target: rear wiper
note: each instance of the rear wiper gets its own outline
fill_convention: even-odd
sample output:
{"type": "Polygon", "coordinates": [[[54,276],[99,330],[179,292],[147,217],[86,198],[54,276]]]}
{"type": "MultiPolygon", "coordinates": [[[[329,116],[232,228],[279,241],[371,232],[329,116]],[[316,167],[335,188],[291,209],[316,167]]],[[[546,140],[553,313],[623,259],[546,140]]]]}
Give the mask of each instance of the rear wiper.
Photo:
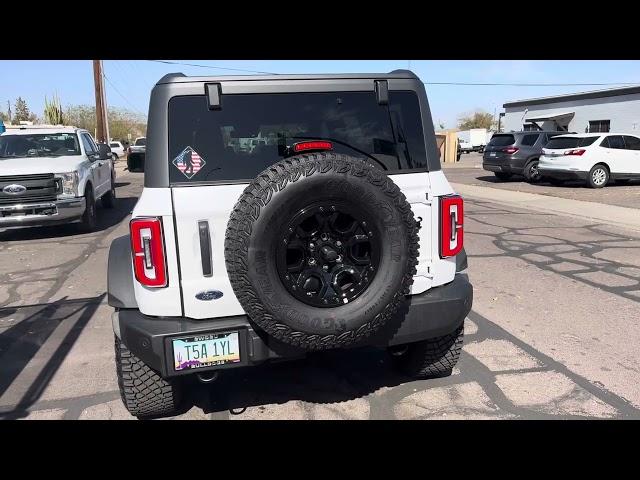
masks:
{"type": "Polygon", "coordinates": [[[328,141],[342,145],[355,151],[373,160],[379,164],[384,170],[388,170],[385,164],[378,159],[370,154],[359,149],[345,142],[328,137],[305,136],[301,137],[295,136],[288,138],[297,139],[304,139],[323,140],[328,141]]]}

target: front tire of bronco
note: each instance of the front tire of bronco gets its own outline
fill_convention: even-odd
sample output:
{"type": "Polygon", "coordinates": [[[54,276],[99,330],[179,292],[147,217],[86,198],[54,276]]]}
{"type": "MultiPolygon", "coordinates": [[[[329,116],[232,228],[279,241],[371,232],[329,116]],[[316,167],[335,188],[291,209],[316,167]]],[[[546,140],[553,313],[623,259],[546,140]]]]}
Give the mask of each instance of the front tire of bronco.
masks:
{"type": "Polygon", "coordinates": [[[453,369],[459,359],[463,343],[464,327],[460,327],[450,334],[421,341],[409,344],[402,354],[392,356],[394,367],[411,377],[419,379],[445,377],[451,375],[453,369]]]}
{"type": "Polygon", "coordinates": [[[121,340],[115,337],[115,347],[118,383],[122,400],[129,413],[140,418],[144,418],[164,416],[170,416],[176,414],[182,398],[182,390],[181,385],[177,380],[169,381],[164,379],[130,351],[121,340]]]}

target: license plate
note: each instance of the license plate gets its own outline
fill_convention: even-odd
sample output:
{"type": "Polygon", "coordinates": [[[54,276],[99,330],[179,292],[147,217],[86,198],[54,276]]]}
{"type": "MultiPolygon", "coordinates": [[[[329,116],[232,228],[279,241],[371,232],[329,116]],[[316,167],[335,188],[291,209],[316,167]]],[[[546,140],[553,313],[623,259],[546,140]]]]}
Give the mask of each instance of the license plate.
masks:
{"type": "Polygon", "coordinates": [[[489,153],[489,156],[492,157],[496,157],[497,155],[498,154],[491,152],[493,153],[489,153]]]}
{"type": "Polygon", "coordinates": [[[240,362],[239,341],[239,336],[238,332],[209,334],[172,340],[174,359],[174,370],[179,371],[189,369],[196,369],[206,367],[240,362]]]}

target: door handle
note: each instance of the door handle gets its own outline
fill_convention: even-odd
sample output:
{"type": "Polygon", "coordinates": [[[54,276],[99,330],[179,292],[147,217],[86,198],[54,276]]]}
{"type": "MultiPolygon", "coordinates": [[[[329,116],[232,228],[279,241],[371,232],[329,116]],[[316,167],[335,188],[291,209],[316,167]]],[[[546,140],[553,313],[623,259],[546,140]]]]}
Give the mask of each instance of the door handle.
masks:
{"type": "Polygon", "coordinates": [[[209,230],[209,225],[208,221],[198,221],[198,229],[200,245],[201,261],[203,276],[207,277],[211,277],[213,273],[212,268],[211,242],[209,230]]]}

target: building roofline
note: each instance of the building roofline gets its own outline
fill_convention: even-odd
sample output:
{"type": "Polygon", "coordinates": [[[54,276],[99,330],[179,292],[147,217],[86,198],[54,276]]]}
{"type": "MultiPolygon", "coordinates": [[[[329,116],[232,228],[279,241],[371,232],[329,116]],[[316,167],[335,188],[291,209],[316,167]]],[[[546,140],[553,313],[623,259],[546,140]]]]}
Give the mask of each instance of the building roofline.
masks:
{"type": "Polygon", "coordinates": [[[625,95],[640,93],[640,86],[628,86],[616,88],[574,93],[520,100],[504,103],[502,108],[549,104],[564,102],[575,100],[602,98],[625,95]]]}

